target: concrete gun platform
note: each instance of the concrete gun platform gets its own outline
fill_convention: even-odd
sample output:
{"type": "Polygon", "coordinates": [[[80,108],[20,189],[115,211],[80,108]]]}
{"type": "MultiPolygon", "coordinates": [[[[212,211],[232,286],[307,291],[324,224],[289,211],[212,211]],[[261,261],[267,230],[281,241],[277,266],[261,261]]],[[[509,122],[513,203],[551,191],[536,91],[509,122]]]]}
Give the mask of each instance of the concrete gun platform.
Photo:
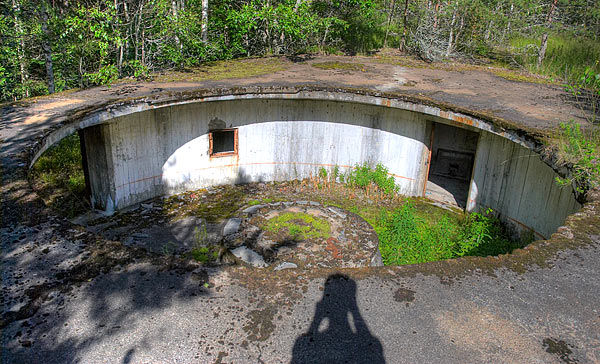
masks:
{"type": "Polygon", "coordinates": [[[409,67],[377,62],[370,58],[317,57],[301,62],[284,61],[284,70],[249,78],[167,83],[130,82],[19,102],[0,109],[0,126],[2,169],[2,248],[2,352],[0,356],[2,363],[322,363],[343,362],[370,363],[499,363],[600,363],[600,194],[592,190],[581,212],[572,215],[552,237],[504,256],[483,258],[471,257],[411,266],[343,269],[288,269],[275,272],[243,267],[204,267],[195,263],[151,253],[97,236],[48,210],[27,182],[27,166],[43,137],[84,115],[131,102],[161,103],[209,93],[234,94],[309,88],[353,93],[378,94],[474,115],[538,139],[565,120],[583,118],[583,113],[560,87],[509,81],[482,70],[451,71],[409,67]],[[362,67],[352,70],[329,70],[312,67],[317,62],[361,63],[362,67]]]}

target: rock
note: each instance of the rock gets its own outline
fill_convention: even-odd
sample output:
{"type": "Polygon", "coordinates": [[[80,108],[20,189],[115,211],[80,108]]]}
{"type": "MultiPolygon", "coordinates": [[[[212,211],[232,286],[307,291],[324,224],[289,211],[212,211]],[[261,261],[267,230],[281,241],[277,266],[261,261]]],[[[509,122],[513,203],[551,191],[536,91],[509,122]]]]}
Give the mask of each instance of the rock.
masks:
{"type": "Polygon", "coordinates": [[[276,271],[287,269],[293,269],[297,268],[297,265],[293,263],[289,262],[284,262],[280,264],[275,268],[273,269],[276,271]]]}
{"type": "Polygon", "coordinates": [[[223,229],[223,236],[231,235],[237,233],[239,229],[240,225],[242,221],[241,218],[232,218],[228,219],[223,229]]]}
{"type": "Polygon", "coordinates": [[[251,206],[243,210],[242,213],[248,214],[251,215],[255,213],[260,209],[266,205],[258,204],[260,205],[257,205],[251,206]]]}
{"type": "Polygon", "coordinates": [[[380,267],[384,266],[381,253],[380,252],[378,248],[377,251],[375,255],[373,257],[370,263],[370,266],[373,267],[380,267]]]}
{"type": "Polygon", "coordinates": [[[307,205],[308,203],[308,201],[296,201],[296,204],[301,205],[307,205]]]}
{"type": "Polygon", "coordinates": [[[342,219],[344,219],[348,216],[346,214],[336,208],[332,207],[329,207],[328,210],[329,210],[335,214],[342,219]]]}
{"type": "Polygon", "coordinates": [[[141,207],[145,209],[152,209],[153,207],[153,203],[148,204],[142,203],[141,202],[141,207]]]}
{"type": "Polygon", "coordinates": [[[257,253],[244,246],[241,246],[237,248],[232,250],[231,249],[231,253],[239,259],[246,263],[259,268],[263,268],[269,266],[265,262],[263,257],[257,253]]]}
{"type": "Polygon", "coordinates": [[[312,206],[320,206],[321,204],[319,202],[311,201],[308,203],[312,206]]]}

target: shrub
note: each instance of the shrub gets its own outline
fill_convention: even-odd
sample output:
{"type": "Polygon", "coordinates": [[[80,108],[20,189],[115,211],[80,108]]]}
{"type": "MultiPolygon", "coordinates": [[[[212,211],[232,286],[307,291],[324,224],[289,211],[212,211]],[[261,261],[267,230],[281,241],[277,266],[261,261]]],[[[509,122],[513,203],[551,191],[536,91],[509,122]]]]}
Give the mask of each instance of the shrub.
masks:
{"type": "Polygon", "coordinates": [[[555,179],[560,186],[575,185],[577,192],[583,193],[589,188],[596,188],[600,187],[600,130],[597,126],[591,125],[587,128],[583,128],[578,124],[573,121],[566,123],[561,123],[558,137],[554,139],[553,144],[551,148],[555,150],[558,158],[558,164],[570,166],[570,175],[564,178],[558,177],[555,179]]]}
{"type": "Polygon", "coordinates": [[[408,201],[395,211],[384,211],[378,221],[375,228],[380,241],[380,249],[385,265],[411,264],[434,261],[470,255],[486,256],[509,252],[523,245],[507,238],[499,221],[491,216],[491,209],[484,214],[477,213],[467,214],[461,219],[453,218],[449,213],[441,216],[433,216],[427,213],[419,213],[412,202],[408,201]]]}
{"type": "Polygon", "coordinates": [[[366,162],[361,165],[357,165],[349,174],[345,182],[352,187],[367,188],[370,186],[374,186],[387,195],[393,195],[397,193],[398,189],[395,183],[394,177],[389,175],[388,170],[385,166],[379,163],[373,170],[366,162]]]}

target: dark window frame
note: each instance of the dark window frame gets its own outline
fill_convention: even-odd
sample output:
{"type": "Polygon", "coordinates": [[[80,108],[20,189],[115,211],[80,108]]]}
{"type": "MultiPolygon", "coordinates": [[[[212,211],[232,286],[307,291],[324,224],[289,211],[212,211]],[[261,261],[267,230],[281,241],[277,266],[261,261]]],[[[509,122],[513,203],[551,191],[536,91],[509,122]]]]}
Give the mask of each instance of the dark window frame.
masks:
{"type": "Polygon", "coordinates": [[[209,154],[210,158],[224,157],[229,156],[238,156],[238,128],[229,128],[227,129],[221,129],[211,130],[209,133],[209,154]],[[213,133],[224,132],[230,132],[233,131],[234,139],[233,143],[234,147],[234,151],[220,152],[213,152],[213,133]]]}

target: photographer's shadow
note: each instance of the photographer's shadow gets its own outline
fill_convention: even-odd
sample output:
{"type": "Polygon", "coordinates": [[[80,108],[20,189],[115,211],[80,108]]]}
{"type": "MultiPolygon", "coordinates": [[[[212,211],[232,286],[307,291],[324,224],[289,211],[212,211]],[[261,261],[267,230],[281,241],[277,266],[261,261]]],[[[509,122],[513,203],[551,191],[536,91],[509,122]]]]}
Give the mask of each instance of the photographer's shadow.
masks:
{"type": "Polygon", "coordinates": [[[359,311],[356,300],[356,282],[345,275],[336,274],[328,277],[325,283],[324,293],[321,301],[317,303],[315,315],[308,331],[296,339],[293,350],[292,364],[309,363],[313,364],[322,363],[358,363],[381,364],[385,363],[382,346],[379,340],[371,334],[359,311]]]}

